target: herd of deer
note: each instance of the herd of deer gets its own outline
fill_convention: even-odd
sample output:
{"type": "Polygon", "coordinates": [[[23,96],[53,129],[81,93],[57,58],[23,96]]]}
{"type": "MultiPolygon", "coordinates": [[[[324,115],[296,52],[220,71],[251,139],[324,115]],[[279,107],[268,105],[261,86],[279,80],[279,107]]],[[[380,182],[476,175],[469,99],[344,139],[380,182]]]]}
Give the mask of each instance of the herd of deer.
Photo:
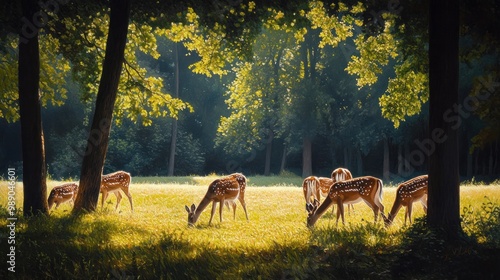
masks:
{"type": "Polygon", "coordinates": [[[391,225],[395,217],[402,206],[406,206],[405,219],[405,225],[408,218],[411,224],[412,206],[414,202],[421,202],[426,213],[427,209],[428,175],[422,175],[402,183],[397,187],[395,201],[391,210],[387,218],[384,214],[384,207],[381,202],[382,200],[382,189],[383,185],[382,180],[371,176],[352,178],[351,172],[344,168],[337,168],[332,173],[330,178],[319,177],[311,176],[306,178],[303,183],[303,189],[306,202],[306,209],[308,213],[307,224],[311,228],[332,204],[337,204],[337,215],[336,222],[338,225],[339,215],[342,219],[342,223],[344,223],[344,204],[348,204],[348,207],[357,202],[363,201],[373,210],[375,223],[377,221],[379,210],[386,226],[391,225]],[[320,193],[325,199],[320,205],[320,193]]]}
{"type": "MultiPolygon", "coordinates": [[[[115,209],[116,210],[122,198],[120,191],[123,191],[128,198],[130,203],[131,209],[133,212],[133,206],[132,197],[129,191],[129,187],[131,180],[131,176],[129,173],[122,171],[118,171],[113,173],[108,174],[101,177],[100,191],[102,195],[101,207],[103,207],[105,201],[110,193],[114,193],[117,198],[115,209]]],[[[48,198],[49,211],[55,203],[56,209],[62,203],[68,201],[75,202],[78,191],[78,183],[66,183],[62,185],[54,187],[51,191],[48,198]]]]}
{"type": "MultiPolygon", "coordinates": [[[[402,206],[406,206],[405,217],[405,225],[408,218],[411,224],[412,203],[420,201],[426,213],[427,205],[428,175],[424,175],[416,177],[400,184],[396,191],[396,197],[392,208],[387,217],[384,214],[384,207],[382,203],[382,180],[371,176],[352,178],[351,172],[344,168],[337,168],[331,173],[331,178],[310,176],[304,179],[302,187],[306,203],[306,209],[308,213],[307,226],[312,227],[331,205],[337,204],[337,224],[340,216],[344,224],[344,203],[354,211],[352,204],[363,201],[373,210],[375,223],[380,212],[386,226],[391,225],[395,217],[402,206]],[[326,197],[320,204],[320,196],[326,197]]],[[[188,216],[188,225],[195,225],[200,215],[211,202],[212,207],[209,225],[211,224],[218,202],[220,219],[221,223],[223,206],[232,206],[234,219],[236,210],[236,200],[239,200],[244,210],[247,221],[248,215],[244,198],[247,181],[246,177],[240,173],[236,173],[214,180],[209,186],[207,192],[197,207],[194,203],[191,207],[185,206],[188,216]]],[[[128,197],[132,211],[133,207],[132,197],[129,191],[131,177],[129,173],[122,171],[119,171],[102,176],[100,191],[102,195],[101,208],[110,193],[114,193],[117,198],[116,210],[122,198],[121,191],[128,197]]],[[[51,192],[48,199],[49,210],[56,203],[56,208],[62,203],[75,200],[79,186],[75,183],[67,183],[56,187],[51,192]]]]}

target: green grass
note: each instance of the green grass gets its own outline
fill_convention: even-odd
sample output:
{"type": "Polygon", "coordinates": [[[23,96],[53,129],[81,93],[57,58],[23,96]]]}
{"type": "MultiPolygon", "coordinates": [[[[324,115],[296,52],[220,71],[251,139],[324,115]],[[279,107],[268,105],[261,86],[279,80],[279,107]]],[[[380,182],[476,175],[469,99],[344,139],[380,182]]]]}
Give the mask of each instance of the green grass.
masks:
{"type": "MultiPolygon", "coordinates": [[[[363,203],[355,204],[355,213],[346,216],[346,225],[335,227],[335,220],[330,209],[316,224],[312,231],[306,227],[306,213],[300,178],[287,177],[249,177],[250,184],[245,194],[250,220],[246,221],[242,207],[238,204],[235,221],[227,208],[223,214],[224,221],[220,224],[218,211],[209,227],[210,206],[204,211],[195,228],[187,226],[187,214],[183,205],[199,204],[214,176],[209,177],[133,178],[131,188],[135,209],[133,214],[125,197],[122,201],[119,210],[114,212],[115,196],[110,196],[104,210],[78,217],[70,216],[71,204],[63,204],[48,217],[33,218],[29,220],[19,217],[16,230],[16,279],[46,278],[61,279],[118,279],[122,278],[159,279],[302,279],[306,278],[337,279],[445,278],[484,275],[499,275],[499,267],[487,265],[498,260],[500,247],[500,185],[483,185],[465,186],[461,188],[461,205],[464,218],[463,228],[470,237],[469,245],[456,248],[442,248],[440,241],[418,226],[422,223],[423,210],[419,204],[415,204],[413,217],[418,219],[415,227],[403,227],[404,209],[400,211],[393,226],[386,230],[381,223],[374,225],[372,211],[363,203]],[[413,266],[413,262],[424,267],[413,266]]],[[[6,229],[6,182],[0,184],[0,227],[6,229]]],[[[388,213],[394,199],[395,189],[385,186],[383,203],[388,213]]],[[[22,206],[22,188],[19,182],[17,189],[17,208],[22,206]]],[[[0,252],[4,259],[8,249],[2,241],[0,252]]],[[[2,267],[0,277],[13,276],[2,267]]],[[[49,190],[59,183],[50,181],[49,190]]]]}

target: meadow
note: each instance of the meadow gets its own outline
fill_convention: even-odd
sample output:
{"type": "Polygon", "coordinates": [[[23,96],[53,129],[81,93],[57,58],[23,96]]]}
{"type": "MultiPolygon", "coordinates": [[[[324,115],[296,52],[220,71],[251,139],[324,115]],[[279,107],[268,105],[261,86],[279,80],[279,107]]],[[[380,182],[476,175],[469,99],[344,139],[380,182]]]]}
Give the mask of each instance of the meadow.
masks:
{"type": "MultiPolygon", "coordinates": [[[[500,272],[497,262],[500,257],[500,184],[464,184],[461,188],[462,225],[466,235],[461,246],[448,247],[432,233],[425,230],[422,206],[415,203],[413,217],[415,221],[412,226],[404,226],[404,208],[399,212],[394,224],[386,230],[381,222],[374,224],[372,211],[363,203],[355,204],[355,213],[346,214],[346,224],[335,226],[335,217],[330,210],[318,221],[313,229],[307,229],[305,203],[299,177],[250,177],[245,197],[249,216],[248,222],[239,201],[235,220],[231,211],[224,209],[223,222],[219,221],[218,210],[209,226],[210,206],[203,212],[195,227],[188,227],[185,205],[198,204],[206,192],[208,184],[216,177],[133,178],[131,188],[135,212],[131,212],[127,199],[123,199],[117,212],[113,209],[117,199],[113,195],[96,213],[72,216],[70,203],[63,204],[49,216],[25,219],[19,211],[16,229],[16,273],[8,272],[4,261],[8,248],[2,233],[0,279],[307,279],[396,279],[400,278],[423,279],[467,278],[498,279],[500,272]]],[[[3,231],[7,223],[7,183],[2,181],[0,187],[0,225],[3,231]]],[[[383,202],[386,214],[392,206],[396,188],[387,184],[384,188],[383,202]]],[[[17,208],[22,208],[22,186],[18,182],[16,194],[17,208]]],[[[49,181],[48,191],[61,182],[49,181]]]]}

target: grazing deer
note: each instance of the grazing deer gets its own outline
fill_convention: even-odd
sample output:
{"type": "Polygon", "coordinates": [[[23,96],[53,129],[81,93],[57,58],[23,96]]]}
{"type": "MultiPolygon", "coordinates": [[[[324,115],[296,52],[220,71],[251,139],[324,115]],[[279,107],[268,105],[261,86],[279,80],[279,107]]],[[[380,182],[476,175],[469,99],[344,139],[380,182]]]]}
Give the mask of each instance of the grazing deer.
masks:
{"type": "Polygon", "coordinates": [[[190,208],[186,204],[185,208],[188,213],[188,225],[193,226],[197,221],[200,215],[209,204],[212,203],[212,209],[209,224],[210,225],[216,210],[216,204],[220,203],[219,211],[220,213],[220,222],[222,222],[222,215],[223,205],[227,202],[232,203],[235,212],[236,205],[235,200],[238,199],[243,206],[247,220],[248,220],[248,216],[244,199],[244,195],[246,184],[246,179],[242,174],[236,173],[214,180],[209,186],[207,192],[197,207],[193,203],[190,208]]]}
{"type": "Polygon", "coordinates": [[[318,206],[317,202],[313,204],[309,203],[305,206],[308,213],[307,223],[308,227],[312,227],[316,222],[333,203],[337,203],[337,215],[336,224],[338,224],[339,216],[342,216],[342,222],[344,225],[344,213],[343,204],[355,203],[362,200],[366,202],[372,209],[374,213],[374,220],[377,221],[379,209],[383,217],[384,206],[381,204],[382,196],[382,189],[383,185],[381,180],[377,178],[369,176],[365,176],[345,181],[335,182],[331,187],[328,195],[321,205],[318,206]]]}
{"type": "MultiPolygon", "coordinates": [[[[338,182],[352,179],[353,178],[352,174],[348,169],[344,168],[338,168],[334,170],[333,170],[331,174],[331,178],[333,181],[334,182],[338,182]]],[[[348,204],[348,213],[350,214],[351,209],[354,213],[354,209],[353,204],[348,204]]],[[[329,189],[328,189],[323,196],[327,197],[326,196],[328,193],[329,189]]]]}
{"type": "Polygon", "coordinates": [[[131,175],[124,171],[116,171],[116,172],[101,176],[101,181],[100,192],[102,193],[102,197],[101,208],[103,208],[104,203],[110,193],[114,193],[117,198],[117,202],[115,207],[115,211],[117,209],[122,197],[120,190],[123,191],[128,198],[130,203],[131,209],[133,212],[133,206],[132,197],[129,191],[129,187],[131,180],[131,175]]]}
{"type": "Polygon", "coordinates": [[[315,176],[310,176],[306,178],[305,178],[303,182],[303,191],[306,202],[306,204],[308,203],[312,203],[315,201],[319,201],[320,197],[321,188],[319,178],[315,176]]]}
{"type": "MultiPolygon", "coordinates": [[[[331,178],[310,176],[304,179],[303,184],[303,191],[306,203],[313,203],[316,201],[320,202],[320,196],[327,197],[331,186],[336,182],[352,179],[352,174],[348,169],[342,168],[337,168],[331,173],[331,178]]],[[[348,204],[348,212],[350,208],[354,209],[352,204],[348,204]]]]}
{"type": "Polygon", "coordinates": [[[78,185],[75,183],[67,183],[62,185],[54,187],[51,191],[49,196],[48,199],[48,209],[50,210],[55,202],[55,205],[56,203],[55,209],[57,209],[59,205],[67,201],[71,201],[74,202],[76,198],[78,189],[78,185]]]}
{"type": "Polygon", "coordinates": [[[392,208],[387,218],[384,218],[385,225],[390,226],[401,207],[404,206],[406,207],[405,216],[405,226],[408,217],[411,225],[412,221],[411,217],[412,213],[412,204],[415,202],[420,201],[424,209],[424,212],[427,213],[427,205],[428,183],[428,175],[422,175],[402,183],[398,187],[396,193],[396,197],[392,208]]]}
{"type": "MultiPolygon", "coordinates": [[[[246,219],[249,221],[246,207],[246,203],[244,199],[245,191],[247,183],[247,179],[243,174],[239,173],[234,173],[227,176],[230,177],[234,178],[238,182],[240,189],[240,193],[238,199],[242,205],[243,208],[246,216],[246,219]]],[[[233,210],[233,219],[237,218],[236,217],[236,203],[233,199],[233,201],[226,201],[226,204],[229,209],[229,203],[231,203],[233,210]]]]}

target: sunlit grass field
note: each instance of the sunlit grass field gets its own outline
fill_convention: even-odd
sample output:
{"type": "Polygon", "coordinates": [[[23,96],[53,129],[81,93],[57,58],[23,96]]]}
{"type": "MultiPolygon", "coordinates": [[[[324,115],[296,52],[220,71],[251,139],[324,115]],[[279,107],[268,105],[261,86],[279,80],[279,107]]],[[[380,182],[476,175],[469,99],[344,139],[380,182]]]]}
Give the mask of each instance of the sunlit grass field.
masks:
{"type": "MultiPolygon", "coordinates": [[[[130,188],[134,203],[134,212],[131,212],[128,200],[124,197],[117,212],[113,209],[117,199],[111,195],[104,207],[95,213],[75,217],[70,214],[72,205],[67,203],[52,211],[50,216],[26,220],[18,212],[19,220],[16,229],[16,279],[29,279],[33,274],[40,278],[73,279],[236,279],[324,278],[395,278],[402,273],[397,269],[388,269],[401,247],[409,227],[404,227],[404,209],[400,210],[394,224],[386,230],[381,221],[374,226],[372,210],[364,203],[355,204],[355,213],[346,214],[346,224],[335,227],[335,217],[329,209],[312,230],[306,227],[306,213],[300,178],[264,177],[250,177],[245,196],[249,217],[247,221],[239,201],[235,220],[231,211],[224,209],[222,224],[217,211],[210,227],[209,222],[211,206],[207,207],[194,227],[188,227],[185,205],[198,204],[206,193],[208,185],[216,176],[204,177],[150,178],[133,178],[130,188]]],[[[475,237],[479,243],[489,241],[477,233],[475,216],[485,215],[484,205],[500,206],[500,185],[463,185],[461,189],[461,206],[464,217],[464,230],[475,237]]],[[[0,226],[6,229],[7,182],[1,182],[0,191],[1,218],[0,226]]],[[[390,211],[395,195],[395,187],[385,186],[383,194],[385,213],[390,211]]],[[[414,205],[413,218],[417,219],[425,215],[419,203],[414,205]]],[[[18,182],[17,191],[17,207],[22,208],[22,186],[18,182]]],[[[0,254],[4,257],[8,249],[3,241],[0,254]]],[[[48,192],[60,182],[49,181],[48,192]]],[[[2,267],[0,275],[7,275],[7,270],[2,267]]]]}

